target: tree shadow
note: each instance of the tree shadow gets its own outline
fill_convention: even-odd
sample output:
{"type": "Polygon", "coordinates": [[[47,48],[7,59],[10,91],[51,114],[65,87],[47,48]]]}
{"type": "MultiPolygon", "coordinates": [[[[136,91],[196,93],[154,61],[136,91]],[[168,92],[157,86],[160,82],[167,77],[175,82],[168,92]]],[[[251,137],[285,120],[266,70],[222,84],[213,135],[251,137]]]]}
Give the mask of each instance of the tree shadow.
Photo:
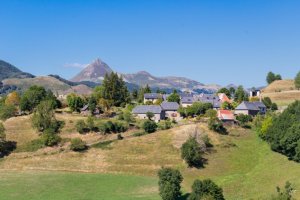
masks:
{"type": "Polygon", "coordinates": [[[176,199],[179,200],[187,200],[190,195],[190,193],[187,193],[183,195],[176,199]]]}
{"type": "Polygon", "coordinates": [[[17,145],[17,142],[13,141],[4,141],[0,143],[0,158],[5,157],[3,156],[8,156],[11,152],[15,150],[17,145]]]}

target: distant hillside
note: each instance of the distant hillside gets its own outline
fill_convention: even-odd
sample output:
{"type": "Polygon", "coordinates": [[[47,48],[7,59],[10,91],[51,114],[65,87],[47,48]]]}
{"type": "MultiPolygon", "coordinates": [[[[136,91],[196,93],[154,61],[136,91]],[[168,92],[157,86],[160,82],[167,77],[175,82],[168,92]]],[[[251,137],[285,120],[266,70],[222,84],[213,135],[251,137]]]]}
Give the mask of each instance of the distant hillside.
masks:
{"type": "Polygon", "coordinates": [[[275,81],[263,89],[262,90],[262,96],[265,97],[269,97],[275,102],[281,106],[285,106],[295,101],[296,100],[300,100],[300,91],[295,89],[294,82],[294,80],[278,80],[276,81],[275,81]]]}
{"type": "Polygon", "coordinates": [[[7,62],[0,60],[0,81],[7,78],[33,78],[34,76],[34,75],[24,72],[23,72],[16,67],[7,62]]]}
{"type": "Polygon", "coordinates": [[[65,83],[53,77],[49,76],[39,76],[41,77],[19,79],[15,78],[7,79],[3,80],[4,87],[6,85],[13,85],[20,89],[22,91],[23,91],[29,88],[30,86],[35,85],[43,86],[43,87],[52,91],[56,94],[67,94],[73,92],[80,94],[90,94],[92,90],[91,88],[85,85],[76,85],[72,86],[65,83]]]}

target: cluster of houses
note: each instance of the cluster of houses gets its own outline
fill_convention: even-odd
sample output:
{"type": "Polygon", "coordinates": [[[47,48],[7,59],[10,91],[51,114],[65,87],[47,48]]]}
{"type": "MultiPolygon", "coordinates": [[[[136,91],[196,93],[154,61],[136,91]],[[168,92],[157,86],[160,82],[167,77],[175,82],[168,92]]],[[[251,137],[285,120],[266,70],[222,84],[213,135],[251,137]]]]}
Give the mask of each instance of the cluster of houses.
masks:
{"type": "MultiPolygon", "coordinates": [[[[154,114],[153,120],[157,122],[161,120],[169,119],[178,121],[182,119],[180,115],[177,111],[180,106],[185,107],[191,106],[194,102],[211,103],[213,107],[213,109],[217,110],[217,117],[224,122],[235,122],[235,115],[242,114],[254,116],[258,114],[266,114],[266,106],[260,101],[252,102],[244,101],[239,105],[238,105],[234,111],[228,110],[222,110],[221,105],[225,102],[231,103],[231,101],[226,94],[222,93],[216,94],[201,94],[197,95],[189,94],[180,94],[180,105],[176,102],[167,102],[168,95],[164,94],[154,93],[148,93],[144,95],[144,103],[151,102],[154,104],[159,101],[163,102],[159,105],[139,105],[133,109],[132,113],[138,118],[142,119],[146,119],[149,112],[154,114]]],[[[251,94],[252,97],[260,93],[257,92],[256,94],[251,94]]]]}

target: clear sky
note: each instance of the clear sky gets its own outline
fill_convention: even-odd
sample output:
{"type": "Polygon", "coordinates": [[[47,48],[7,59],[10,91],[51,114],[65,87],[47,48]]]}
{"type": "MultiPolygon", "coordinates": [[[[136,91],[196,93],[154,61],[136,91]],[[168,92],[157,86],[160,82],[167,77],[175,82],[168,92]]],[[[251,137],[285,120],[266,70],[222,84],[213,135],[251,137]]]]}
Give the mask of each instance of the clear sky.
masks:
{"type": "Polygon", "coordinates": [[[300,67],[300,0],[294,0],[187,0],[109,0],[105,1],[79,0],[0,0],[0,58],[13,64],[23,70],[36,75],[58,74],[66,78],[70,78],[80,71],[82,65],[89,63],[99,57],[109,65],[114,71],[129,73],[145,70],[156,76],[163,76],[170,75],[190,78],[206,84],[213,83],[224,85],[231,83],[244,85],[248,87],[264,85],[266,73],[271,70],[280,74],[285,78],[293,78],[300,67]]]}

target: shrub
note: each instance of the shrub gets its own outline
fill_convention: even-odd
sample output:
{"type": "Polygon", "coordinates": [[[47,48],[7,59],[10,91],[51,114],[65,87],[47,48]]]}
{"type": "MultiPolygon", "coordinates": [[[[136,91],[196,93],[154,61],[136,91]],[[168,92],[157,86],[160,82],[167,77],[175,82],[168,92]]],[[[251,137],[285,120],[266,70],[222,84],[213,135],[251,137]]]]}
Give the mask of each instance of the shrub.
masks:
{"type": "Polygon", "coordinates": [[[210,118],[208,123],[209,129],[221,134],[227,134],[227,130],[226,129],[223,125],[222,121],[221,121],[217,118],[210,118]]]}
{"type": "Polygon", "coordinates": [[[42,135],[42,140],[44,145],[47,146],[52,146],[56,145],[61,141],[61,137],[54,132],[55,131],[51,129],[47,129],[47,131],[46,129],[42,135]]]}
{"type": "Polygon", "coordinates": [[[0,106],[0,118],[1,120],[5,120],[10,118],[14,116],[15,116],[17,108],[16,110],[16,107],[13,105],[4,105],[6,104],[0,106]]]}
{"type": "Polygon", "coordinates": [[[189,167],[198,167],[203,166],[201,152],[201,147],[197,141],[195,137],[191,137],[182,145],[181,150],[181,158],[185,160],[189,167]]]}
{"type": "Polygon", "coordinates": [[[87,118],[86,124],[88,129],[91,131],[95,129],[94,118],[90,116],[87,118]]]}
{"type": "Polygon", "coordinates": [[[86,149],[87,149],[86,142],[85,142],[79,138],[74,138],[71,140],[71,144],[70,149],[74,151],[82,151],[86,149]]]}
{"type": "Polygon", "coordinates": [[[88,131],[88,129],[86,123],[83,121],[85,120],[79,120],[77,121],[75,126],[77,131],[81,134],[82,134],[88,131]]]}
{"type": "Polygon", "coordinates": [[[179,171],[174,169],[168,168],[163,168],[158,171],[159,182],[159,193],[163,200],[174,200],[181,196],[181,190],[180,192],[181,187],[180,185],[183,179],[183,178],[179,171]]]}
{"type": "Polygon", "coordinates": [[[149,134],[145,132],[137,132],[133,134],[134,137],[138,137],[149,134]]]}
{"type": "Polygon", "coordinates": [[[272,196],[271,200],[294,200],[294,197],[293,199],[292,195],[294,191],[294,189],[291,184],[291,183],[287,181],[285,184],[284,190],[283,191],[280,187],[276,186],[277,194],[276,196],[272,196]]]}
{"type": "Polygon", "coordinates": [[[212,147],[213,146],[209,137],[207,136],[209,135],[204,134],[206,135],[202,136],[202,138],[201,138],[204,143],[206,147],[212,147]]]}
{"type": "Polygon", "coordinates": [[[170,120],[163,120],[158,123],[158,127],[162,130],[164,130],[172,128],[172,124],[170,120]]]}
{"type": "Polygon", "coordinates": [[[192,186],[192,192],[189,197],[188,200],[198,200],[208,198],[206,199],[221,200],[225,200],[224,196],[223,195],[223,191],[221,187],[217,186],[214,182],[209,179],[207,179],[202,181],[200,180],[195,180],[192,186]]]}
{"type": "Polygon", "coordinates": [[[104,133],[119,133],[126,132],[128,129],[128,124],[121,122],[117,122],[107,121],[106,123],[102,124],[99,128],[100,131],[104,133]]]}
{"type": "Polygon", "coordinates": [[[248,122],[251,122],[253,119],[251,115],[240,114],[236,116],[236,120],[239,122],[242,127],[246,128],[248,126],[248,122]]]}
{"type": "Polygon", "coordinates": [[[118,141],[119,140],[123,140],[124,137],[120,134],[122,133],[118,133],[117,136],[118,141]]]}
{"type": "Polygon", "coordinates": [[[149,120],[146,120],[143,125],[143,129],[146,131],[144,132],[151,133],[155,132],[157,128],[157,124],[153,121],[149,120]]]}

